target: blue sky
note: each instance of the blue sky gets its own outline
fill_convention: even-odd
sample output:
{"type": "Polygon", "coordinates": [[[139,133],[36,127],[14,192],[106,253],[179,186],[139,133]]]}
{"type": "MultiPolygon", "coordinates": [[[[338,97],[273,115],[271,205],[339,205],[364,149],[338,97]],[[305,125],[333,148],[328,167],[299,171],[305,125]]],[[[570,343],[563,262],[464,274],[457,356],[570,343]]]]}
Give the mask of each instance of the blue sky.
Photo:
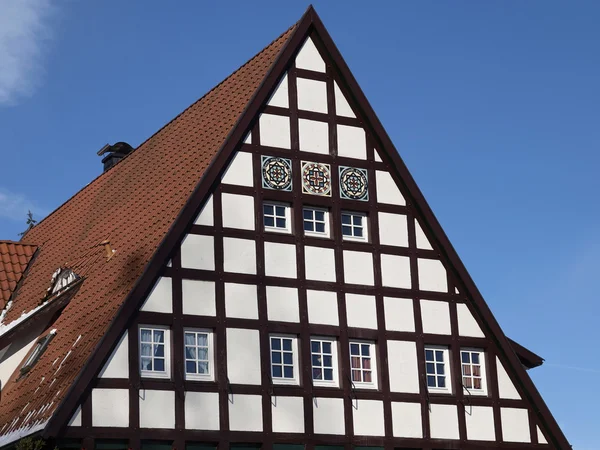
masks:
{"type": "MultiPolygon", "coordinates": [[[[600,5],[596,2],[351,2],[317,1],[315,7],[507,335],[545,357],[545,365],[529,372],[576,450],[597,449],[600,391],[589,384],[600,378],[598,292],[600,240],[599,176],[600,154],[600,59],[598,55],[600,5]]],[[[23,229],[28,208],[40,219],[101,173],[100,159],[95,152],[105,144],[123,140],[136,146],[250,57],[299,18],[309,3],[296,1],[213,4],[195,1],[133,3],[109,0],[101,2],[34,0],[4,0],[0,6],[0,239],[15,239],[23,229]]]]}

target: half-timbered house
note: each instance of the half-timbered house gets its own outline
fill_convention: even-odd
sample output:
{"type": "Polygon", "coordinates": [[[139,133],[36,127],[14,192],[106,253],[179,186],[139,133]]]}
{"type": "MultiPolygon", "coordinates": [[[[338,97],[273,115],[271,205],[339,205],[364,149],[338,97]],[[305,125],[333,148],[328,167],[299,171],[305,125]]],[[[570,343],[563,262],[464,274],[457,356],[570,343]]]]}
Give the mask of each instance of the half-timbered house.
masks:
{"type": "Polygon", "coordinates": [[[569,444],[526,372],[543,360],[505,336],[314,10],[310,7],[300,21],[134,150],[124,143],[103,148],[105,171],[26,234],[21,242],[0,242],[0,382],[0,446],[10,447],[25,436],[39,437],[60,448],[111,449],[263,449],[267,450],[416,449],[569,449],[569,444]]]}

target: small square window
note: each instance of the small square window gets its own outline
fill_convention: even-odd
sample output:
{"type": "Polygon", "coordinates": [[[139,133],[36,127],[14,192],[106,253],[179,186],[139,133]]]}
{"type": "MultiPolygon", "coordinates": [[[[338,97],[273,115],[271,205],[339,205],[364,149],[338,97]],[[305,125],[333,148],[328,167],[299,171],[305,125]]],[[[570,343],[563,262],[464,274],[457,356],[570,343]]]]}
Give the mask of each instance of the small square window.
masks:
{"type": "Polygon", "coordinates": [[[309,236],[329,237],[329,227],[328,210],[310,207],[303,207],[303,226],[305,234],[309,236]]]}
{"type": "Polygon", "coordinates": [[[290,205],[281,203],[269,202],[263,204],[263,219],[265,231],[272,231],[286,233],[291,233],[290,205]]]}
{"type": "Polygon", "coordinates": [[[485,371],[485,355],[483,351],[479,349],[461,349],[461,361],[462,385],[469,394],[478,395],[487,395],[487,387],[485,371]]]}
{"type": "Polygon", "coordinates": [[[185,372],[187,380],[193,380],[214,381],[214,357],[213,359],[214,352],[213,335],[212,331],[206,330],[200,330],[186,329],[184,332],[184,344],[185,372]]]}
{"type": "Polygon", "coordinates": [[[356,387],[375,389],[377,388],[377,376],[376,365],[375,346],[374,342],[366,341],[350,341],[351,376],[352,381],[356,387]]]}
{"type": "Polygon", "coordinates": [[[46,350],[48,346],[56,334],[56,330],[53,330],[44,337],[39,339],[34,349],[23,365],[20,370],[20,375],[22,376],[29,372],[34,365],[35,365],[42,355],[46,350]]]}
{"type": "Polygon", "coordinates": [[[167,327],[151,326],[147,326],[141,325],[139,329],[140,370],[143,377],[162,378],[170,378],[170,331],[167,327]]]}
{"type": "Polygon", "coordinates": [[[344,240],[367,241],[367,217],[365,213],[351,212],[342,212],[341,217],[342,235],[344,240]]]}
{"type": "Polygon", "coordinates": [[[280,384],[298,384],[299,377],[298,376],[299,369],[298,364],[297,339],[295,336],[273,335],[270,338],[271,360],[271,375],[273,383],[280,384]]]}
{"type": "Polygon", "coordinates": [[[338,386],[337,351],[337,340],[330,338],[311,337],[311,353],[312,375],[313,384],[317,386],[338,386]]]}
{"type": "Polygon", "coordinates": [[[451,393],[451,384],[448,361],[449,361],[449,352],[447,347],[427,346],[425,350],[426,374],[428,390],[431,392],[451,393]]]}

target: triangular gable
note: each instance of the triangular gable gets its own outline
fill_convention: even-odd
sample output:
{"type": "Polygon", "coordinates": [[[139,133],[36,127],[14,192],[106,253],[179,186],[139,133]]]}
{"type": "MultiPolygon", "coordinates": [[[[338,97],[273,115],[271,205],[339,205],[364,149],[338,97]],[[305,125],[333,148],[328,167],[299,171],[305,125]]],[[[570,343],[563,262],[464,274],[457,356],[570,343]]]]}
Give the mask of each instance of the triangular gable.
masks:
{"type": "MultiPolygon", "coordinates": [[[[212,202],[208,201],[211,187],[237,165],[243,166],[234,153],[245,139],[248,143],[249,130],[256,120],[276,120],[272,117],[260,117],[261,108],[267,104],[273,107],[285,107],[285,93],[289,89],[286,71],[295,57],[297,68],[319,72],[330,71],[336,77],[335,93],[341,114],[351,118],[356,114],[366,125],[369,134],[363,139],[373,139],[377,155],[387,167],[391,176],[386,172],[377,173],[377,186],[389,186],[378,197],[384,198],[386,203],[413,208],[415,219],[409,226],[415,229],[418,248],[439,251],[441,261],[420,258],[420,272],[428,274],[429,292],[445,292],[456,289],[464,300],[457,309],[467,336],[484,334],[492,338],[499,352],[498,359],[489,365],[502,381],[502,389],[507,398],[525,398],[534,414],[536,435],[540,443],[546,435],[557,448],[568,448],[568,443],[525,371],[428,205],[314,10],[309,8],[283,49],[227,140],[200,181],[191,197],[154,256],[144,275],[129,296],[120,313],[113,322],[107,335],[90,361],[48,427],[46,434],[51,435],[67,423],[81,401],[79,393],[84,391],[110,355],[118,337],[126,331],[128,320],[137,310],[156,284],[163,265],[173,254],[194,222],[199,225],[211,225],[209,212],[212,208],[212,202]]],[[[507,423],[527,414],[527,410],[500,408],[502,415],[507,417],[507,423]]],[[[275,147],[288,148],[290,144],[284,137],[274,135],[267,138],[275,147]]],[[[318,113],[323,109],[317,98],[308,100],[306,107],[318,113]]],[[[438,308],[437,302],[422,301],[422,308],[438,308]]],[[[276,128],[286,129],[286,124],[282,121],[276,128]]],[[[364,138],[351,135],[349,141],[364,138]]],[[[316,154],[320,148],[318,144],[313,143],[316,154]]],[[[462,399],[463,393],[455,393],[462,399]]],[[[433,419],[437,412],[432,411],[433,419]]]]}

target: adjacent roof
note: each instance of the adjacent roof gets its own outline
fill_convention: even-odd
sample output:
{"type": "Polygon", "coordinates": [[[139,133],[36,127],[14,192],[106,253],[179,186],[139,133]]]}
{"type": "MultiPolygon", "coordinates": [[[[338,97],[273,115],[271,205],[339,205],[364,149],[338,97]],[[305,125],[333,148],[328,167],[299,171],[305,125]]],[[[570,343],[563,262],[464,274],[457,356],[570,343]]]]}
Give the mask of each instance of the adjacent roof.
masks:
{"type": "Polygon", "coordinates": [[[30,245],[18,242],[6,241],[0,241],[0,308],[4,308],[12,295],[23,275],[37,248],[35,245],[30,245]]]}
{"type": "MultiPolygon", "coordinates": [[[[3,389],[0,407],[0,445],[43,428],[58,406],[103,336],[125,299],[142,275],[152,257],[212,161],[223,145],[294,30],[295,26],[289,29],[226,79],[164,127],[113,168],[101,175],[27,233],[27,240],[39,244],[39,252],[4,318],[4,325],[17,320],[26,312],[38,307],[45,296],[54,270],[65,265],[85,266],[83,283],[52,327],[58,330],[55,339],[27,376],[15,383],[15,373],[3,389]],[[89,256],[107,238],[116,252],[110,259],[89,256]]],[[[6,269],[0,270],[0,280],[10,281],[2,284],[2,299],[7,299],[30,259],[36,247],[12,243],[1,243],[0,252],[6,269]]]]}

